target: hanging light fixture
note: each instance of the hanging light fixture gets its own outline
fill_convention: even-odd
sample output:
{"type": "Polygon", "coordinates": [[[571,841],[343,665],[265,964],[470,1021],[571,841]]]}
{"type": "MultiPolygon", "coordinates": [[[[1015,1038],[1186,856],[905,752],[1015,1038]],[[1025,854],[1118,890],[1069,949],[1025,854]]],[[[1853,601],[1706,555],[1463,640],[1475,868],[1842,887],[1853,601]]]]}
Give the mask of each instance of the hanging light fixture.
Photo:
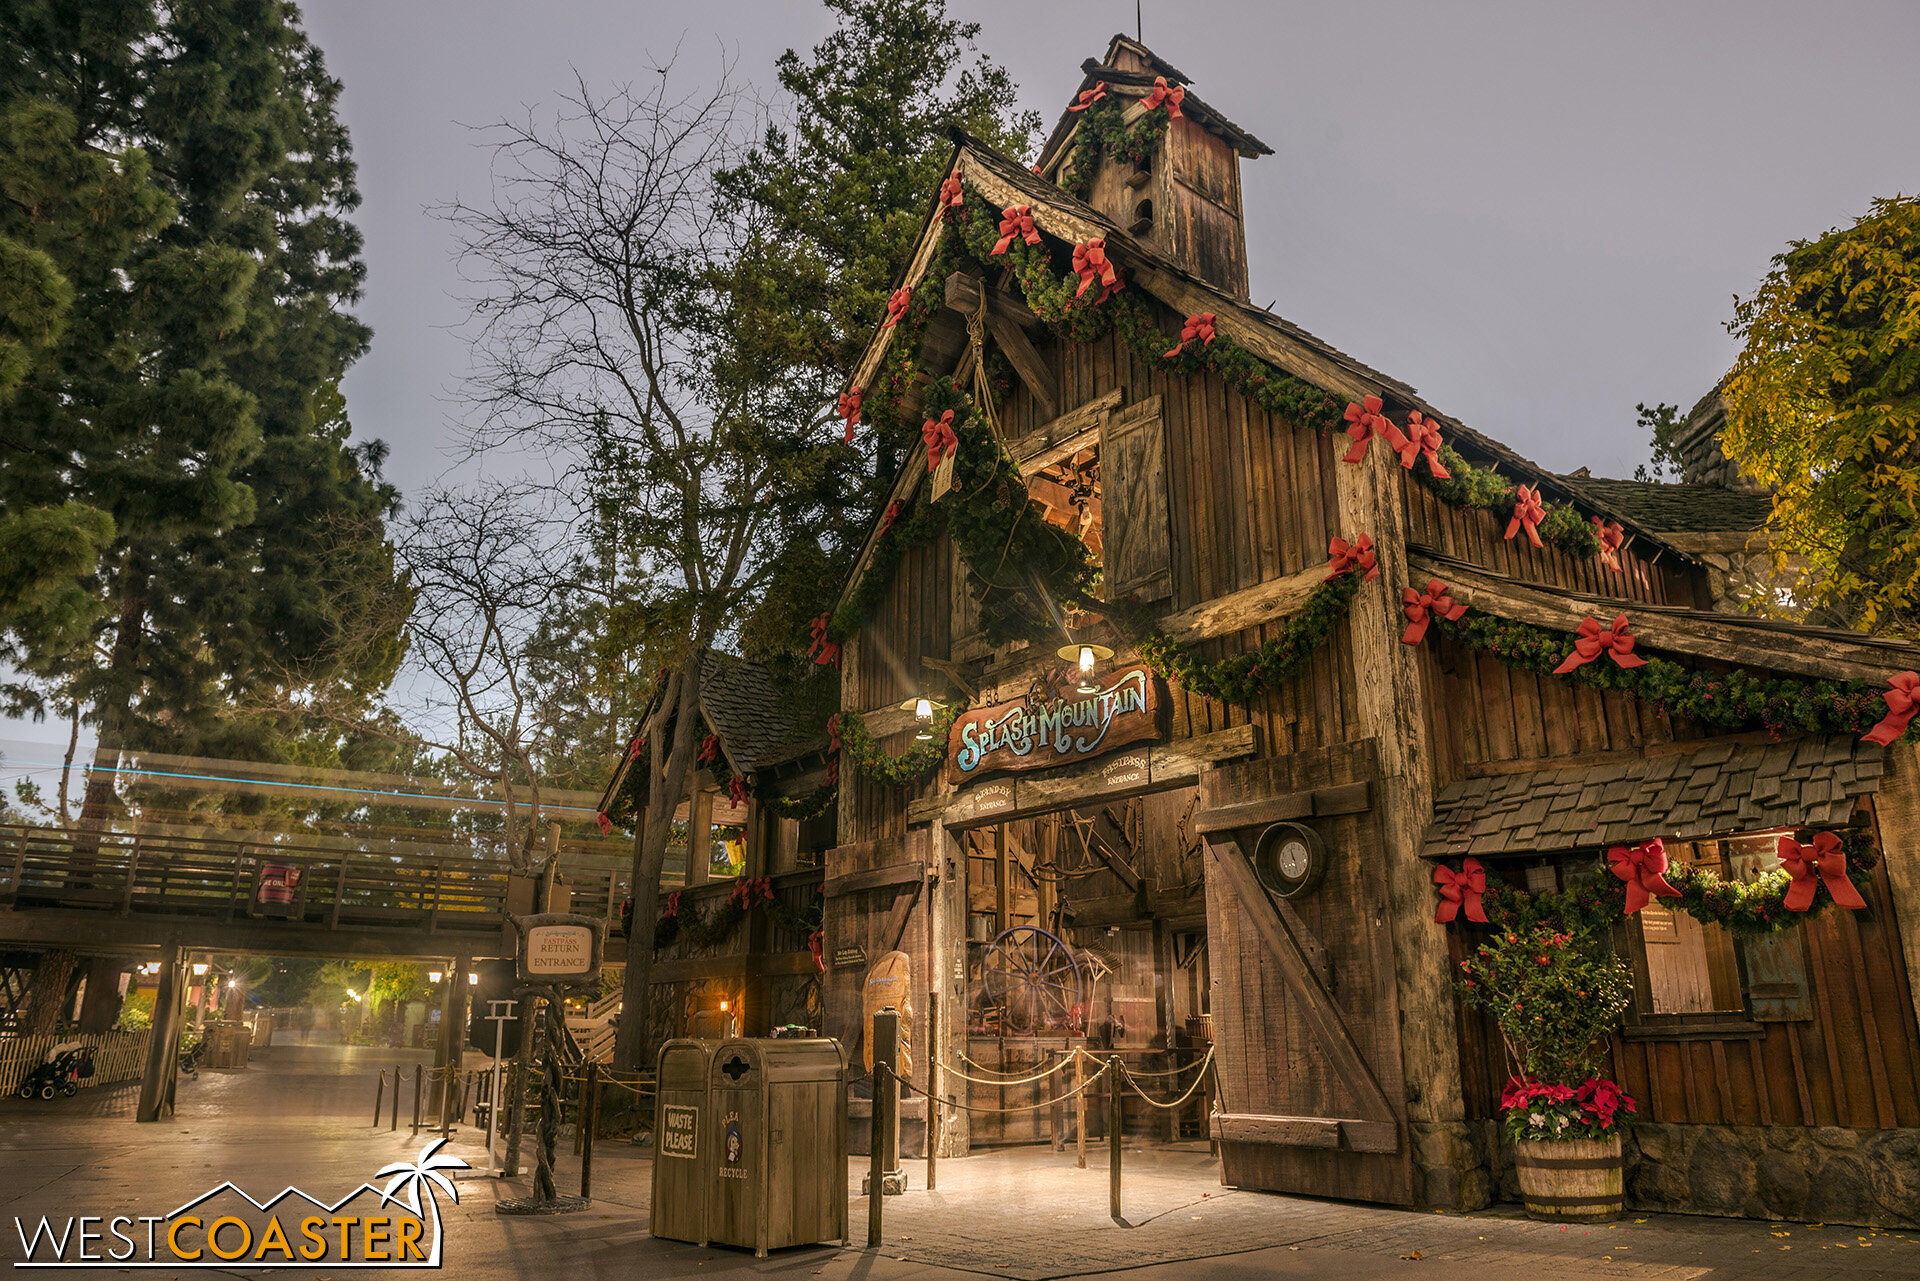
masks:
{"type": "Polygon", "coordinates": [[[206,962],[197,962],[192,965],[193,974],[197,977],[206,975],[209,969],[209,964],[206,962]]]}
{"type": "Polygon", "coordinates": [[[434,969],[428,972],[429,984],[437,984],[441,979],[443,975],[442,970],[434,969]]]}
{"type": "Polygon", "coordinates": [[[480,979],[478,972],[469,972],[467,976],[467,980],[471,986],[478,986],[480,979]]]}
{"type": "Polygon", "coordinates": [[[916,722],[915,742],[927,742],[933,740],[932,727],[935,714],[940,706],[924,695],[906,699],[901,705],[901,710],[913,712],[916,722]]]}
{"type": "Polygon", "coordinates": [[[1074,665],[1079,677],[1076,692],[1083,694],[1098,693],[1098,686],[1094,678],[1097,664],[1112,659],[1115,653],[1112,649],[1103,645],[1084,643],[1069,643],[1056,651],[1059,658],[1074,665]]]}

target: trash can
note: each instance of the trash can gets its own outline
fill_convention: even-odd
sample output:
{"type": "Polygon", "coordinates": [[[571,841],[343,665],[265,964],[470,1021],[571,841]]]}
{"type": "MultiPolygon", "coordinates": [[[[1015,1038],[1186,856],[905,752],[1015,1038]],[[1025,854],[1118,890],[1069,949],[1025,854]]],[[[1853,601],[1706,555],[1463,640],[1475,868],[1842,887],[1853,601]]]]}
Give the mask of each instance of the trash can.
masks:
{"type": "Polygon", "coordinates": [[[706,1236],[708,1242],[752,1247],[759,1258],[773,1248],[828,1242],[847,1243],[848,1187],[845,1054],[836,1039],[737,1039],[722,1043],[712,1054],[707,1096],[711,1119],[700,1141],[707,1146],[711,1175],[706,1236]]]}
{"type": "Polygon", "coordinates": [[[245,1024],[234,1021],[221,1020],[207,1023],[203,1029],[205,1045],[201,1061],[203,1065],[212,1068],[244,1068],[248,1064],[251,1036],[245,1024]]]}
{"type": "Polygon", "coordinates": [[[710,1177],[708,1169],[710,1143],[703,1143],[711,1113],[707,1101],[709,1068],[717,1040],[675,1039],[663,1045],[657,1061],[651,1201],[650,1234],[655,1237],[706,1245],[710,1177]]]}

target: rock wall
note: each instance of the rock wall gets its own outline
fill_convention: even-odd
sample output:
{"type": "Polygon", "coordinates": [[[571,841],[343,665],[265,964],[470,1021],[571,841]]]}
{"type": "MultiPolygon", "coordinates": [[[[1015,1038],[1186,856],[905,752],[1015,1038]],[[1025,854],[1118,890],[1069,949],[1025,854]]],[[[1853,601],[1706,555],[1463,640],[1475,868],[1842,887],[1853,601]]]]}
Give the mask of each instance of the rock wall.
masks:
{"type": "MultiPolygon", "coordinates": [[[[1799,1128],[1642,1123],[1628,1131],[1624,1146],[1627,1205],[1634,1210],[1886,1227],[1920,1227],[1920,1129],[1799,1128]]],[[[1495,1122],[1487,1122],[1498,1168],[1494,1173],[1500,1201],[1519,1201],[1511,1146],[1495,1122]]]]}

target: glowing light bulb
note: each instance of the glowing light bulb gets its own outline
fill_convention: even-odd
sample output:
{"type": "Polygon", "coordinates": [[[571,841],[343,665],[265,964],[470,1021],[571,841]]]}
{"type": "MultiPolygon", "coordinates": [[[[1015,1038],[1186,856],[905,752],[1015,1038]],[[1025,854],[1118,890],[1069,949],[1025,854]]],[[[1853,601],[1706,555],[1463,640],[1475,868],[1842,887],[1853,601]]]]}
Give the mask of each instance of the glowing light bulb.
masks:
{"type": "Polygon", "coordinates": [[[1079,670],[1084,674],[1091,674],[1095,664],[1095,655],[1093,649],[1086,644],[1079,647],[1078,664],[1079,670]]]}
{"type": "Polygon", "coordinates": [[[932,720],[933,711],[931,702],[928,698],[922,697],[915,702],[915,717],[923,722],[932,720]]]}
{"type": "Polygon", "coordinates": [[[430,983],[438,984],[442,977],[442,971],[436,969],[428,971],[428,978],[430,983]]]}
{"type": "Polygon", "coordinates": [[[466,975],[470,986],[477,986],[479,982],[479,976],[477,972],[466,975]]]}
{"type": "Polygon", "coordinates": [[[209,964],[204,962],[197,962],[192,965],[192,970],[195,976],[203,976],[209,971],[209,964]]]}

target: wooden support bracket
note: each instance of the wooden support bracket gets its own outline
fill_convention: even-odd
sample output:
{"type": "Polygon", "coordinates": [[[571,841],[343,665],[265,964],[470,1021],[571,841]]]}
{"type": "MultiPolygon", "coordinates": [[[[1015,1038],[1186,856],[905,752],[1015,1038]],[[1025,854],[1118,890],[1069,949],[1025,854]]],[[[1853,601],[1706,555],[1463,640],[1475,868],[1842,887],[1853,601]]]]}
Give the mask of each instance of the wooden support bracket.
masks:
{"type": "Polygon", "coordinates": [[[1039,319],[1026,307],[996,290],[987,290],[981,280],[965,273],[955,272],[945,282],[946,307],[969,317],[976,313],[984,296],[987,304],[986,327],[1049,419],[1058,414],[1060,399],[1058,385],[1048,364],[1033,345],[1025,330],[1025,326],[1039,327],[1039,319]]]}

